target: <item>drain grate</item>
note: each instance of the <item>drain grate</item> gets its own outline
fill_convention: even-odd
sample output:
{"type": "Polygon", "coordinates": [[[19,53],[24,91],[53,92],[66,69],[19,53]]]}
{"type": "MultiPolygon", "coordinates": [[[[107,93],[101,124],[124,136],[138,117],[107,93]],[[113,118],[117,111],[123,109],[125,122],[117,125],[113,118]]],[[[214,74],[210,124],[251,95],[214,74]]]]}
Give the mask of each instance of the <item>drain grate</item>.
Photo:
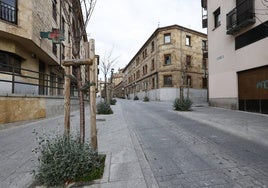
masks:
{"type": "Polygon", "coordinates": [[[96,121],[106,121],[106,119],[96,119],[96,121]]]}

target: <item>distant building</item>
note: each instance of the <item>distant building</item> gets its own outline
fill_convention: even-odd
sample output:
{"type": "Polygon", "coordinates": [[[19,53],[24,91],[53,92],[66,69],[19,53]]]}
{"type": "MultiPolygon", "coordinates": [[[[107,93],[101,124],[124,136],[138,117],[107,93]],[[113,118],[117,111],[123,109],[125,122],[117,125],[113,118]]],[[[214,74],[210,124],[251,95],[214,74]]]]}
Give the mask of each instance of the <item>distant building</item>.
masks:
{"type": "Polygon", "coordinates": [[[113,97],[124,98],[125,98],[124,88],[123,79],[123,69],[119,69],[118,72],[114,73],[113,75],[113,79],[112,84],[113,82],[112,86],[113,84],[113,97]]]}
{"type": "Polygon", "coordinates": [[[172,25],[166,27],[158,28],[149,38],[123,70],[124,76],[124,87],[125,95],[132,98],[137,95],[141,99],[146,96],[150,98],[150,100],[167,100],[171,101],[180,96],[180,87],[190,87],[190,98],[198,102],[202,102],[206,101],[207,75],[207,63],[205,58],[203,58],[203,52],[207,47],[207,38],[205,34],[177,25],[172,25]]]}
{"type": "Polygon", "coordinates": [[[209,100],[211,105],[215,106],[254,112],[268,113],[268,58],[267,54],[268,42],[268,16],[267,12],[268,2],[260,0],[238,0],[234,1],[218,0],[201,0],[203,11],[203,28],[207,27],[208,35],[208,45],[209,77],[209,100]]]}

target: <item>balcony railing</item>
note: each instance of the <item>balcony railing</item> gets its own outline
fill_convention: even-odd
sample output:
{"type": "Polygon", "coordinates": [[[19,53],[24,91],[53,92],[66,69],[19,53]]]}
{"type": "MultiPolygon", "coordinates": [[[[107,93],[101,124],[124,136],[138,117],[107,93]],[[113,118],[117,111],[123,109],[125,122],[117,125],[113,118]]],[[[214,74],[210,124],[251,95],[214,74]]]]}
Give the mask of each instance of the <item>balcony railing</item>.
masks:
{"type": "Polygon", "coordinates": [[[246,27],[256,22],[255,21],[254,15],[255,17],[254,10],[254,4],[253,0],[244,0],[226,15],[227,21],[227,34],[234,34],[238,31],[242,29],[244,27],[246,27]]]}
{"type": "Polygon", "coordinates": [[[201,0],[201,4],[202,8],[207,9],[207,0],[201,0]]]}
{"type": "Polygon", "coordinates": [[[208,21],[207,12],[207,0],[201,0],[202,12],[202,28],[207,28],[207,19],[208,21]]]}
{"type": "Polygon", "coordinates": [[[0,1],[0,19],[15,24],[17,24],[17,11],[16,7],[10,5],[0,1]]]}

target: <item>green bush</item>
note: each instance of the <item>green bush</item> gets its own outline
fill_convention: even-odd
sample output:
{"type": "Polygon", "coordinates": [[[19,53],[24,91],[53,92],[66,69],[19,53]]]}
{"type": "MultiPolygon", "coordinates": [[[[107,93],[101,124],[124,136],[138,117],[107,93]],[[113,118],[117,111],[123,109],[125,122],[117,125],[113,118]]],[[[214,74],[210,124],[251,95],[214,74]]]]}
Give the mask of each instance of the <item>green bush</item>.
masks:
{"type": "Polygon", "coordinates": [[[145,96],[143,100],[145,102],[149,102],[149,97],[145,96]]]}
{"type": "Polygon", "coordinates": [[[115,105],[117,101],[116,99],[111,99],[110,103],[111,105],[115,105]]]}
{"type": "Polygon", "coordinates": [[[98,102],[97,105],[97,114],[113,114],[113,112],[110,106],[110,105],[105,102],[101,101],[102,102],[98,102]]]}
{"type": "Polygon", "coordinates": [[[138,96],[136,96],[135,95],[134,100],[139,100],[138,96]]]}
{"type": "Polygon", "coordinates": [[[190,111],[192,105],[192,101],[188,98],[181,100],[178,98],[176,98],[173,105],[174,109],[174,110],[179,111],[190,111]]]}
{"type": "Polygon", "coordinates": [[[87,177],[94,176],[94,179],[101,178],[103,171],[102,161],[103,163],[103,156],[99,156],[96,151],[94,151],[89,143],[87,142],[82,145],[78,139],[72,136],[68,138],[63,135],[58,135],[48,138],[44,138],[38,137],[39,146],[32,151],[38,155],[39,166],[38,166],[36,171],[34,171],[34,176],[38,184],[48,186],[62,186],[67,183],[78,181],[87,177]],[[96,174],[97,171],[100,174],[96,174]]]}

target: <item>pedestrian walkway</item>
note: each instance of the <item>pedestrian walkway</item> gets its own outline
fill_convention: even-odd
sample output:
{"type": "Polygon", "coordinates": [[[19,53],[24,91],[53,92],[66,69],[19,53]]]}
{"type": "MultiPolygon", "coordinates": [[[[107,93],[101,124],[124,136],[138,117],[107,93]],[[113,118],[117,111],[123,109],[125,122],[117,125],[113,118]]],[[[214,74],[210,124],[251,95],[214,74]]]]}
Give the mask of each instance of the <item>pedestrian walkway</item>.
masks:
{"type": "Polygon", "coordinates": [[[255,142],[261,144],[268,146],[268,115],[261,114],[255,113],[251,113],[242,111],[211,107],[192,107],[193,111],[187,112],[175,112],[181,115],[186,117],[219,129],[255,142]]]}
{"type": "Polygon", "coordinates": [[[111,107],[115,113],[111,115],[97,115],[98,143],[98,152],[106,154],[106,161],[104,175],[102,179],[94,182],[94,185],[84,186],[86,188],[95,188],[99,187],[104,188],[108,187],[111,188],[136,188],[157,187],[156,181],[153,178],[153,176],[148,164],[144,157],[137,139],[135,135],[127,124],[122,112],[122,110],[119,103],[111,107]],[[150,179],[144,177],[144,172],[150,179]],[[150,182],[150,186],[146,185],[150,182]]]}

